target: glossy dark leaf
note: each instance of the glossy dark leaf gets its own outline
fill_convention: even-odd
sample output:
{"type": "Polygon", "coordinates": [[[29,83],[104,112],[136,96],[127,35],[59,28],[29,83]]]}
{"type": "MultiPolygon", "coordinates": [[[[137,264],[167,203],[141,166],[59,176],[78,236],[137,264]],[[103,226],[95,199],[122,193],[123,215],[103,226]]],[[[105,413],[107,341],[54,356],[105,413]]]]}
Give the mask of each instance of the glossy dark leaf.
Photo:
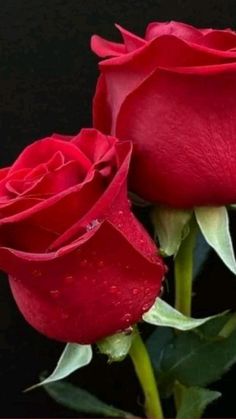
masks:
{"type": "Polygon", "coordinates": [[[125,417],[123,418],[133,417],[133,415],[129,413],[116,408],[103,402],[93,395],[88,392],[65,381],[56,382],[45,385],[44,387],[47,392],[55,401],[64,406],[68,408],[77,412],[90,414],[99,417],[125,417]]]}

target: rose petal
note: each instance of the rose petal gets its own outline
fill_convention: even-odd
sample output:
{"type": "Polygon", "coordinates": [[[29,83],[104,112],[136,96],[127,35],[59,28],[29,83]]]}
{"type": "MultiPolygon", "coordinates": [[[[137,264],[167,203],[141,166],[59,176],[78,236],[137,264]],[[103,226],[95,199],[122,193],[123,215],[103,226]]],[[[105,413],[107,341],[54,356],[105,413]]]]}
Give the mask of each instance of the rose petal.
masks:
{"type": "Polygon", "coordinates": [[[145,45],[146,43],[147,42],[143,39],[132,33],[128,31],[122,27],[120,25],[116,24],[116,28],[120,31],[121,34],[126,48],[126,52],[128,53],[133,51],[145,45]]]}
{"type": "Polygon", "coordinates": [[[158,68],[168,68],[189,66],[187,67],[213,65],[235,62],[235,53],[222,51],[214,50],[194,44],[189,44],[175,37],[168,35],[164,35],[156,38],[146,46],[124,56],[103,61],[100,66],[104,79],[97,91],[100,97],[94,99],[94,122],[98,121],[102,111],[98,109],[104,102],[104,92],[100,93],[103,87],[110,94],[106,96],[107,102],[102,120],[106,117],[107,113],[110,112],[109,120],[112,120],[111,134],[115,135],[115,129],[116,119],[123,101],[158,68]],[[102,98],[102,103],[99,102],[99,98],[102,98]],[[172,53],[168,54],[171,49],[172,53]]]}
{"type": "Polygon", "coordinates": [[[200,74],[178,74],[165,71],[157,71],[129,96],[123,104],[118,118],[116,132],[118,137],[124,139],[128,138],[135,143],[131,181],[133,189],[147,200],[158,202],[176,207],[190,207],[198,205],[225,205],[236,200],[236,156],[235,147],[236,127],[235,123],[236,115],[236,103],[234,99],[236,94],[236,80],[235,65],[230,71],[200,74]]]}
{"type": "MultiPolygon", "coordinates": [[[[12,290],[21,311],[29,323],[44,334],[52,338],[60,340],[81,343],[91,343],[136,323],[146,311],[150,308],[159,292],[164,271],[163,265],[159,262],[152,263],[141,257],[127,241],[110,224],[105,223],[92,238],[79,248],[63,257],[47,262],[17,260],[18,268],[18,274],[16,278],[10,280],[12,290]],[[112,248],[111,243],[116,243],[116,251],[112,248]]],[[[15,257],[9,252],[0,250],[0,265],[4,255],[4,263],[16,264],[15,257]]]]}
{"type": "Polygon", "coordinates": [[[61,151],[67,161],[76,160],[80,163],[81,167],[87,170],[92,166],[90,162],[80,151],[72,142],[66,142],[61,140],[57,140],[53,138],[46,138],[35,142],[27,147],[25,149],[11,167],[9,173],[11,173],[22,168],[34,168],[38,165],[42,163],[47,163],[55,153],[61,151]]]}
{"type": "Polygon", "coordinates": [[[148,25],[146,31],[145,40],[149,41],[157,37],[165,35],[172,35],[177,37],[183,40],[196,43],[201,43],[202,34],[201,30],[194,27],[185,23],[178,22],[174,21],[168,21],[166,22],[153,22],[148,25]]]}
{"type": "Polygon", "coordinates": [[[117,43],[108,41],[101,37],[97,35],[93,35],[91,39],[91,49],[100,57],[114,56],[118,56],[125,53],[126,49],[124,45],[120,43],[117,43]]]}

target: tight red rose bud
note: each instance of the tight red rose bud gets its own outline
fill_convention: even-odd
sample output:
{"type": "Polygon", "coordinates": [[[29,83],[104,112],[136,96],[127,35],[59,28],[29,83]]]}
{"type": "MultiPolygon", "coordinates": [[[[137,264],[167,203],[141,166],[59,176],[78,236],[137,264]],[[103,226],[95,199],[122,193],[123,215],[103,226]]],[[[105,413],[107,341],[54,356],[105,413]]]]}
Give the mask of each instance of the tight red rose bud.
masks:
{"type": "Polygon", "coordinates": [[[165,269],[155,246],[144,229],[132,214],[127,197],[126,183],[132,146],[129,142],[118,143],[114,138],[103,135],[97,131],[88,129],[73,137],[64,137],[57,135],[37,141],[25,149],[11,167],[0,171],[0,267],[9,274],[11,288],[19,308],[28,322],[38,330],[49,337],[67,342],[90,343],[124,329],[140,320],[142,314],[149,309],[160,292],[161,282],[165,269]]]}
{"type": "Polygon", "coordinates": [[[143,39],[119,27],[124,42],[120,44],[111,43],[97,36],[92,37],[92,49],[101,57],[112,57],[100,63],[101,76],[98,83],[94,101],[94,125],[102,131],[117,136],[120,140],[130,139],[134,145],[130,180],[132,189],[143,198],[156,203],[160,203],[175,207],[187,207],[210,205],[224,205],[236,202],[236,148],[235,144],[236,132],[236,33],[230,30],[198,29],[185,24],[174,22],[150,23],[143,39]]]}

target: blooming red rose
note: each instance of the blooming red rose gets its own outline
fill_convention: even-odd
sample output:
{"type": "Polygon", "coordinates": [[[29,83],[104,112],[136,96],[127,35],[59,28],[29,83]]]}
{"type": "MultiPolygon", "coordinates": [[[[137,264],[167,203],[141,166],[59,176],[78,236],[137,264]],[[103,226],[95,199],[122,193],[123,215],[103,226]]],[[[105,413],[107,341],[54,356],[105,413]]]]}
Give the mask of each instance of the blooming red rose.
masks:
{"type": "Polygon", "coordinates": [[[145,199],[176,207],[188,207],[210,205],[224,205],[236,202],[236,37],[236,33],[230,30],[197,29],[185,24],[174,22],[150,23],[143,39],[119,27],[124,41],[120,44],[109,42],[97,36],[92,37],[92,49],[101,57],[113,57],[100,62],[101,76],[98,83],[94,101],[94,123],[96,127],[121,139],[131,140],[134,144],[134,150],[131,168],[131,188],[145,199]]]}
{"type": "Polygon", "coordinates": [[[164,273],[164,266],[153,243],[143,228],[132,214],[127,197],[126,184],[131,152],[131,143],[125,142],[119,143],[113,138],[89,129],[74,137],[64,137],[57,135],[37,141],[25,149],[11,167],[0,171],[0,267],[9,274],[11,288],[17,303],[26,320],[42,333],[50,337],[67,342],[90,343],[125,328],[138,321],[144,312],[148,310],[159,293],[161,281],[164,273]]]}

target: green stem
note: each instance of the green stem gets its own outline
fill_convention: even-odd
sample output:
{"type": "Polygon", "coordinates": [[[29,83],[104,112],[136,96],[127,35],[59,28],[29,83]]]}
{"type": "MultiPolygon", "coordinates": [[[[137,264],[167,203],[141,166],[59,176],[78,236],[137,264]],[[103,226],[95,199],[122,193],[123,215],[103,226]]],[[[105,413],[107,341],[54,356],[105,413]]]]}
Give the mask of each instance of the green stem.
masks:
{"type": "MultiPolygon", "coordinates": [[[[192,297],[193,267],[193,254],[195,243],[197,228],[195,220],[190,221],[190,229],[189,233],[186,238],[182,242],[180,248],[176,256],[175,261],[175,308],[182,313],[187,316],[191,316],[192,297]]],[[[181,386],[176,383],[174,389],[174,396],[176,408],[177,412],[182,400],[183,395],[183,391],[181,386]]]]}
{"type": "Polygon", "coordinates": [[[145,345],[137,329],[129,354],[131,358],[138,378],[144,393],[145,399],[145,410],[147,417],[161,419],[163,418],[163,414],[160,399],[155,377],[150,359],[145,345]]]}
{"type": "Polygon", "coordinates": [[[187,237],[183,241],[177,254],[175,260],[175,308],[182,313],[187,316],[191,316],[192,292],[192,284],[193,262],[193,252],[195,243],[196,231],[196,226],[194,223],[190,223],[190,231],[187,237]]]}

